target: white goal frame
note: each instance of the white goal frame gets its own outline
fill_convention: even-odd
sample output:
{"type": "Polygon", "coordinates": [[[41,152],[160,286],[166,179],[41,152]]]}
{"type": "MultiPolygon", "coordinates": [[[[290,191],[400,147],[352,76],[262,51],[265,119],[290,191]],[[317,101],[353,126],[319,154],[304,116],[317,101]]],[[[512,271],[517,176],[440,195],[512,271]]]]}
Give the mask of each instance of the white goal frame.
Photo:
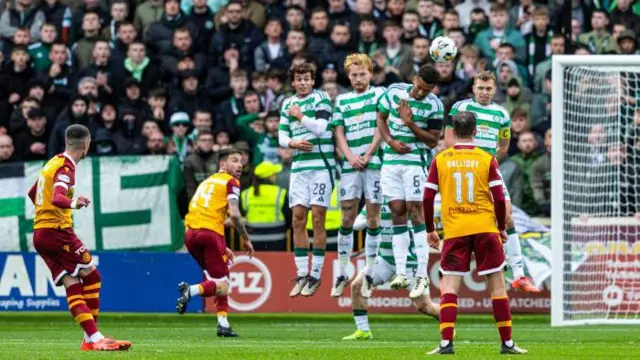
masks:
{"type": "Polygon", "coordinates": [[[623,324],[627,325],[640,324],[640,319],[591,319],[577,320],[565,319],[563,310],[564,286],[564,220],[564,199],[563,195],[564,175],[564,95],[564,71],[567,66],[589,66],[618,67],[632,66],[640,69],[640,55],[553,55],[552,60],[552,151],[551,157],[552,161],[552,180],[551,191],[552,225],[551,230],[552,242],[551,326],[564,326],[610,324],[623,324]]]}

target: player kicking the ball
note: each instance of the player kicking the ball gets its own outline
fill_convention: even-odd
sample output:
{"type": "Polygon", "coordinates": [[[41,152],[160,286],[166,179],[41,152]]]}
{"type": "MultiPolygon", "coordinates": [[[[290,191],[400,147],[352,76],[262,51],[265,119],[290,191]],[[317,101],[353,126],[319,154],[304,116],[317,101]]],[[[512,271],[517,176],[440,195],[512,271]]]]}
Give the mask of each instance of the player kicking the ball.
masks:
{"type": "Polygon", "coordinates": [[[506,264],[502,243],[508,238],[505,232],[506,208],[503,191],[503,182],[498,170],[498,162],[492,155],[474,146],[474,138],[477,134],[476,117],[472,112],[464,111],[454,116],[450,122],[457,140],[454,146],[438,154],[431,165],[424,193],[424,211],[429,233],[428,237],[429,245],[437,249],[440,242],[434,223],[434,199],[439,189],[441,196],[441,214],[444,230],[444,242],[442,247],[440,271],[443,276],[441,280],[440,329],[442,340],[439,346],[427,354],[454,354],[453,342],[455,322],[457,315],[457,295],[463,276],[470,272],[471,254],[475,253],[478,275],[485,276],[487,285],[492,301],[493,313],[502,343],[501,354],[526,354],[527,351],[516,346],[512,339],[512,325],[509,300],[506,293],[503,269],[506,264]]]}
{"type": "MultiPolygon", "coordinates": [[[[368,340],[373,338],[368,322],[367,305],[367,301],[360,291],[367,276],[371,277],[371,282],[373,286],[377,286],[387,283],[395,273],[395,263],[392,248],[392,242],[393,228],[391,220],[392,216],[390,211],[385,204],[382,208],[380,224],[382,232],[377,259],[369,276],[366,269],[359,273],[353,281],[351,285],[351,293],[352,309],[354,318],[357,328],[356,332],[351,335],[344,337],[343,340],[368,340]]],[[[422,295],[412,299],[415,306],[419,312],[433,317],[437,319],[439,312],[437,304],[432,303],[429,293],[429,287],[427,287],[422,295]]],[[[415,280],[415,273],[418,266],[413,247],[411,245],[407,261],[407,272],[406,276],[411,280],[415,280]]],[[[355,221],[354,228],[357,231],[363,229],[367,225],[366,215],[362,212],[355,221]]],[[[413,231],[409,229],[409,235],[413,231]]]]}
{"type": "MultiPolygon", "coordinates": [[[[474,76],[473,93],[473,98],[460,101],[454,104],[449,114],[449,118],[461,111],[469,111],[475,114],[477,118],[477,132],[474,139],[474,145],[494,156],[499,160],[504,158],[507,154],[510,141],[510,117],[508,112],[501,106],[492,102],[496,89],[496,80],[494,74],[484,70],[474,76]]],[[[508,240],[504,246],[514,275],[512,287],[525,292],[539,292],[532,282],[524,273],[524,265],[520,243],[512,216],[512,206],[507,187],[503,186],[507,209],[507,232],[508,240]]],[[[453,146],[455,139],[451,124],[446,121],[445,142],[447,147],[453,146]]]]}
{"type": "Polygon", "coordinates": [[[334,183],[334,173],[335,164],[333,140],[329,121],[331,116],[331,101],[325,92],[313,89],[315,78],[315,67],[307,63],[291,66],[289,73],[296,94],[284,100],[282,107],[279,129],[279,142],[280,146],[294,149],[289,189],[289,201],[293,216],[293,228],[294,252],[297,274],[294,287],[289,294],[290,297],[314,295],[321,283],[320,277],[323,265],[326,246],[326,234],[325,225],[326,211],[329,206],[334,183]],[[309,209],[311,209],[313,225],[313,244],[311,272],[309,272],[309,241],[306,228],[309,209]]]}
{"type": "Polygon", "coordinates": [[[242,156],[241,151],[232,148],[223,150],[218,153],[218,173],[212,175],[199,185],[189,205],[189,211],[185,218],[185,225],[187,229],[185,237],[185,244],[189,252],[203,270],[206,280],[196,285],[190,285],[184,281],[178,285],[181,296],[177,299],[177,312],[183,314],[187,309],[187,304],[193,296],[211,297],[215,295],[218,314],[217,336],[232,337],[238,336],[231,328],[227,320],[229,280],[229,263],[234,254],[226,247],[226,240],[224,234],[224,225],[227,214],[244,243],[250,257],[253,252],[253,247],[241,217],[239,205],[240,185],[238,180],[242,171],[242,156]]]}
{"type": "Polygon", "coordinates": [[[108,351],[127,350],[132,346],[129,341],[119,341],[106,338],[98,331],[97,324],[100,300],[101,277],[87,248],[76,236],[72,227],[72,209],[80,209],[89,206],[90,200],[82,195],[73,200],[76,164],[86,157],[91,142],[89,129],[84,126],[76,124],[68,127],[65,132],[65,152],[57,155],[48,161],[40,172],[37,182],[32,186],[28,194],[35,207],[33,242],[34,247],[50,269],[54,283],[65,287],[69,309],[76,322],[81,326],[85,334],[80,349],[86,351],[97,350],[108,351]]]}
{"type": "Polygon", "coordinates": [[[409,284],[406,274],[406,263],[411,241],[407,227],[407,214],[410,213],[414,231],[414,240],[418,266],[416,272],[416,280],[409,296],[414,299],[422,295],[428,286],[427,267],[429,250],[427,245],[424,218],[422,211],[422,195],[431,153],[429,149],[436,146],[441,132],[443,113],[443,105],[437,96],[431,93],[439,80],[438,73],[432,65],[423,65],[411,84],[397,83],[390,86],[378,105],[379,114],[377,122],[383,139],[388,146],[384,150],[384,155],[381,173],[381,182],[383,194],[392,213],[393,231],[392,242],[396,268],[396,272],[390,284],[393,289],[407,288],[409,284]]]}
{"type": "Polygon", "coordinates": [[[345,59],[344,67],[354,90],[337,96],[331,121],[335,131],[336,144],[344,155],[345,159],[340,181],[340,197],[342,212],[342,219],[337,241],[340,271],[331,293],[331,297],[340,297],[348,283],[346,268],[349,262],[353,245],[353,225],[357,214],[359,202],[364,193],[366,204],[367,223],[365,280],[362,289],[363,297],[368,298],[372,292],[371,273],[377,254],[377,249],[380,238],[380,206],[383,202],[380,185],[380,177],[381,159],[378,154],[381,138],[376,128],[376,106],[380,98],[385,92],[384,88],[370,86],[373,64],[370,58],[364,54],[352,54],[345,59]]]}

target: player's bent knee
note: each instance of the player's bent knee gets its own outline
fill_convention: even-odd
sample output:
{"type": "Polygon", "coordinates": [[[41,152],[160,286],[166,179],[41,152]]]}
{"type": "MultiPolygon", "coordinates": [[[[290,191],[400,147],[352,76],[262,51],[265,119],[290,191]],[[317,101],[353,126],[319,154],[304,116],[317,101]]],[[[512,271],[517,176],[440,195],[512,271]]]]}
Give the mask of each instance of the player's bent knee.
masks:
{"type": "Polygon", "coordinates": [[[345,211],[343,208],[342,212],[342,216],[341,225],[344,227],[353,227],[353,225],[355,221],[355,216],[349,211],[345,211]]]}
{"type": "Polygon", "coordinates": [[[406,214],[399,214],[393,213],[392,216],[392,222],[394,225],[401,224],[406,224],[407,222],[407,218],[406,214]]]}
{"type": "Polygon", "coordinates": [[[62,277],[61,282],[64,287],[67,288],[76,284],[80,283],[80,279],[76,277],[74,277],[68,274],[67,274],[62,277]]]}
{"type": "Polygon", "coordinates": [[[367,217],[367,227],[371,229],[375,229],[379,227],[380,227],[380,222],[379,218],[375,217],[367,217]]]}
{"type": "Polygon", "coordinates": [[[299,230],[303,229],[303,231],[306,227],[307,217],[302,214],[294,212],[292,218],[292,225],[294,229],[295,230],[299,230]]]}
{"type": "Polygon", "coordinates": [[[221,296],[228,295],[229,291],[229,284],[227,281],[223,281],[216,284],[216,294],[217,296],[221,296]]]}
{"type": "Polygon", "coordinates": [[[84,278],[91,274],[95,272],[97,274],[93,275],[99,277],[100,279],[100,275],[95,265],[91,265],[90,267],[85,269],[81,269],[78,273],[78,275],[82,278],[84,278]]]}

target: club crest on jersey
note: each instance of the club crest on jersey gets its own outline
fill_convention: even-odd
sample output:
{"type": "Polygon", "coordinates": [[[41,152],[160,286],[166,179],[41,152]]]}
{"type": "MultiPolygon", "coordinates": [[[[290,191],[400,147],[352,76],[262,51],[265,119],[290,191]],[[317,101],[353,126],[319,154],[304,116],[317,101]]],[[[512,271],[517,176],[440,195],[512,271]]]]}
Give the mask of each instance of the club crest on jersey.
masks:
{"type": "Polygon", "coordinates": [[[373,100],[374,99],[370,98],[365,101],[365,105],[371,105],[373,104],[373,100]]]}
{"type": "Polygon", "coordinates": [[[417,109],[416,112],[416,114],[423,117],[426,116],[426,112],[428,112],[424,109],[417,109]]]}
{"type": "Polygon", "coordinates": [[[89,252],[84,252],[82,256],[82,261],[86,263],[89,263],[91,260],[91,254],[90,256],[89,252]]]}
{"type": "Polygon", "coordinates": [[[305,111],[312,111],[314,108],[313,104],[308,104],[307,106],[306,104],[305,111]]]}
{"type": "Polygon", "coordinates": [[[499,124],[500,120],[500,117],[494,115],[493,118],[493,120],[494,122],[498,122],[499,124]]]}

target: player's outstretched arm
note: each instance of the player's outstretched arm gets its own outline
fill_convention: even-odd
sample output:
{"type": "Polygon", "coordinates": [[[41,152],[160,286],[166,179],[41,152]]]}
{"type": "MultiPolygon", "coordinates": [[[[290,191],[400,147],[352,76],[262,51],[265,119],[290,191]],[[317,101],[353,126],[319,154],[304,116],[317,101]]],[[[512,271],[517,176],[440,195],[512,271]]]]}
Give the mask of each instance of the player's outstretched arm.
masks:
{"type": "Polygon", "coordinates": [[[498,228],[502,233],[506,228],[506,203],[503,190],[503,182],[501,177],[499,173],[499,166],[497,160],[493,158],[490,166],[489,177],[489,187],[493,198],[494,208],[498,228]]]}
{"type": "Polygon", "coordinates": [[[436,231],[434,219],[434,201],[439,188],[439,182],[436,161],[433,161],[430,167],[429,174],[424,190],[423,197],[423,208],[428,235],[428,240],[429,246],[435,249],[439,249],[439,236],[434,232],[436,231]]]}
{"type": "Polygon", "coordinates": [[[253,247],[248,234],[245,224],[242,220],[242,216],[240,211],[239,200],[235,198],[228,199],[229,209],[228,208],[229,217],[240,237],[244,240],[244,244],[248,251],[250,257],[253,253],[253,247]]]}

